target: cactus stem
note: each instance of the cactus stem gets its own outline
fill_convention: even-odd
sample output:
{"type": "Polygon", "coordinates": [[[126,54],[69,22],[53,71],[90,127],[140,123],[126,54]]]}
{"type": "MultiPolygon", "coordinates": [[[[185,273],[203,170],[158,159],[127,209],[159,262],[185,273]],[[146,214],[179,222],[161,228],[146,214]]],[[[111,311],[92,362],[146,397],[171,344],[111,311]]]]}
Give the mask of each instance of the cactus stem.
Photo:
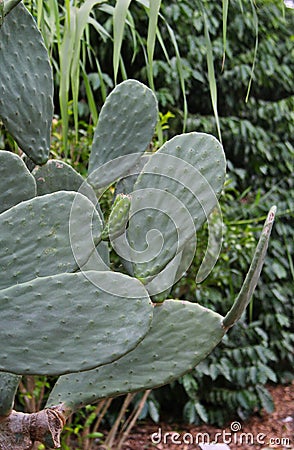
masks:
{"type": "Polygon", "coordinates": [[[239,293],[232,307],[223,320],[223,326],[226,330],[234,325],[234,323],[238,321],[250,301],[258,281],[265,257],[268,245],[269,239],[275,216],[276,210],[276,206],[273,206],[269,212],[266,220],[258,243],[249,270],[239,293]]]}
{"type": "Polygon", "coordinates": [[[21,450],[25,449],[29,450],[33,449],[35,442],[40,442],[44,444],[46,448],[60,448],[60,435],[68,415],[62,406],[55,406],[57,407],[48,408],[33,414],[29,414],[13,411],[7,416],[0,417],[0,449],[11,450],[21,450]]]}

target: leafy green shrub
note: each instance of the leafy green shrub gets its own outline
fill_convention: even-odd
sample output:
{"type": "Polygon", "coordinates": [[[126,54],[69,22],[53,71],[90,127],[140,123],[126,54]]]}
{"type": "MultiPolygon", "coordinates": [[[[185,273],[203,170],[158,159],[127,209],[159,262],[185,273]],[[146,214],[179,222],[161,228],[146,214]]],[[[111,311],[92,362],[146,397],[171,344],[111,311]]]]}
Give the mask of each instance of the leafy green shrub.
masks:
{"type": "MultiPolygon", "coordinates": [[[[222,252],[219,261],[210,277],[201,285],[196,285],[195,276],[199,261],[195,260],[194,265],[175,289],[177,296],[190,299],[195,295],[206,306],[214,305],[219,312],[229,302],[238,286],[246,264],[246,247],[250,253],[259,223],[250,221],[254,210],[254,217],[263,216],[269,203],[274,202],[279,206],[279,216],[267,265],[260,284],[260,289],[252,302],[249,312],[215,352],[191,374],[186,376],[176,384],[155,394],[162,408],[170,399],[180,397],[184,418],[192,422],[207,421],[221,425],[238,414],[241,419],[262,408],[271,411],[274,405],[266,388],[267,383],[287,382],[292,378],[294,336],[291,327],[293,320],[293,242],[294,190],[293,175],[294,147],[293,46],[291,34],[294,16],[293,10],[283,10],[283,2],[269,1],[257,5],[258,32],[259,36],[258,49],[249,99],[245,102],[254,59],[255,37],[255,19],[250,3],[231,1],[229,10],[225,61],[223,73],[221,67],[223,54],[222,35],[222,6],[213,1],[205,5],[212,10],[209,15],[211,40],[214,54],[219,103],[218,108],[224,146],[228,157],[231,177],[223,198],[223,212],[227,219],[222,252]]],[[[172,21],[171,25],[176,31],[181,54],[185,55],[187,96],[190,111],[187,128],[216,133],[215,122],[210,104],[206,68],[203,22],[200,12],[187,2],[182,1],[166,6],[165,13],[172,21]]],[[[164,68],[160,62],[158,76],[170,86],[173,97],[172,109],[180,108],[180,100],[170,74],[166,78],[164,68]]]]}

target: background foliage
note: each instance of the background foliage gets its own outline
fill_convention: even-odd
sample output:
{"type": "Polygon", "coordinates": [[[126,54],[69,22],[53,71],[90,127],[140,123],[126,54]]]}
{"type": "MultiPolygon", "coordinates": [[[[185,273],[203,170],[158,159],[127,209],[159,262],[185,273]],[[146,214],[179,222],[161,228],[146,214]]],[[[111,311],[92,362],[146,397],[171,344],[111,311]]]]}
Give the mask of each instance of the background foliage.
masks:
{"type": "MultiPolygon", "coordinates": [[[[294,157],[293,138],[294,134],[293,47],[293,10],[285,10],[281,1],[258,1],[254,10],[250,2],[231,1],[229,6],[225,62],[222,71],[223,58],[222,11],[221,4],[214,2],[205,3],[214,57],[215,74],[218,90],[218,110],[223,143],[229,163],[228,180],[222,203],[225,223],[225,233],[222,253],[210,277],[201,285],[195,285],[195,270],[199,263],[196,256],[195,265],[174,290],[179,297],[195,301],[224,313],[233,299],[247,265],[261,217],[271,204],[278,204],[279,216],[263,275],[247,316],[226,337],[221,344],[193,373],[186,376],[179,383],[156,393],[158,400],[164,391],[164,398],[178,398],[181,391],[188,395],[189,401],[182,400],[185,419],[191,422],[207,421],[220,425],[236,415],[243,419],[253,412],[264,407],[271,412],[273,405],[265,384],[284,381],[292,376],[290,372],[293,365],[293,334],[291,328],[293,321],[293,226],[294,198],[293,169],[294,157]],[[258,27],[258,47],[249,97],[246,102],[255,50],[257,23],[258,27]]],[[[189,111],[187,129],[217,134],[209,97],[203,24],[199,10],[191,2],[181,1],[164,7],[164,12],[175,32],[180,51],[184,55],[185,79],[189,111]]],[[[171,91],[175,84],[169,77],[165,77],[165,84],[173,94],[174,102],[168,106],[173,111],[180,106],[180,97],[176,91],[171,91]]],[[[164,65],[159,64],[158,81],[164,73],[164,65]]]]}
{"type": "MultiPolygon", "coordinates": [[[[293,183],[294,143],[294,96],[293,87],[294,60],[293,39],[294,11],[284,7],[281,0],[230,1],[227,18],[225,6],[228,2],[213,2],[193,0],[162,1],[159,15],[147,8],[149,2],[131,1],[122,23],[115,22],[115,1],[66,2],[27,0],[26,4],[36,16],[48,47],[55,72],[56,118],[53,125],[52,155],[70,162],[83,173],[95,124],[105,97],[117,80],[132,77],[151,85],[157,94],[162,115],[154,146],[183,129],[183,121],[187,130],[202,131],[218,135],[217,120],[229,165],[227,183],[221,202],[225,222],[222,252],[213,272],[200,286],[194,281],[208,239],[205,228],[197,235],[198,249],[193,264],[182,280],[175,286],[173,295],[186,300],[196,301],[223,314],[228,310],[247,270],[264,216],[272,204],[278,205],[278,217],[262,278],[248,312],[210,356],[191,373],[169,386],[153,391],[144,404],[140,417],[149,415],[156,421],[168,411],[190,423],[208,422],[221,425],[237,415],[242,419],[264,407],[270,412],[274,406],[265,385],[290,381],[293,364],[293,283],[294,279],[293,246],[294,187],[293,183]],[[217,86],[216,97],[212,96],[214,78],[217,86]],[[214,74],[207,68],[212,62],[214,74]]],[[[41,398],[54,380],[27,380],[18,399],[26,409],[37,407],[28,403],[29,398],[41,398]]],[[[82,423],[87,423],[87,432],[93,431],[94,409],[90,408],[69,424],[69,432],[78,434],[82,423]]],[[[122,401],[118,399],[106,410],[104,421],[114,422],[122,401]]],[[[13,146],[8,135],[0,135],[1,148],[13,146]]],[[[142,393],[131,399],[133,405],[140,403],[142,393]]]]}

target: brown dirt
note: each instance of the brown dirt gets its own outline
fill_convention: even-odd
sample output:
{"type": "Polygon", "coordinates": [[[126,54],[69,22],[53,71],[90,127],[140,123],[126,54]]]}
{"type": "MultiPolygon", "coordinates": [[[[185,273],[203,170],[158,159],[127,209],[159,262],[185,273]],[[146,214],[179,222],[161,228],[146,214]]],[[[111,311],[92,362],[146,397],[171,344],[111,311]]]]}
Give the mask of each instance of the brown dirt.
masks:
{"type": "Polygon", "coordinates": [[[227,443],[230,450],[267,450],[272,449],[279,450],[294,449],[294,382],[291,385],[270,387],[269,388],[274,400],[275,406],[275,411],[269,414],[264,411],[260,414],[252,417],[247,421],[242,423],[237,419],[230,424],[226,428],[221,429],[206,425],[196,426],[180,424],[170,424],[162,423],[156,424],[147,422],[139,423],[131,432],[131,434],[121,449],[124,450],[201,450],[197,443],[198,436],[198,443],[208,443],[208,435],[210,438],[210,444],[214,443],[216,437],[218,443],[227,443]],[[231,433],[231,426],[240,427],[242,428],[238,431],[231,433]],[[161,437],[157,434],[161,428],[161,437]],[[208,433],[204,435],[200,435],[200,433],[208,433]],[[154,443],[152,443],[152,434],[153,438],[154,443]]]}

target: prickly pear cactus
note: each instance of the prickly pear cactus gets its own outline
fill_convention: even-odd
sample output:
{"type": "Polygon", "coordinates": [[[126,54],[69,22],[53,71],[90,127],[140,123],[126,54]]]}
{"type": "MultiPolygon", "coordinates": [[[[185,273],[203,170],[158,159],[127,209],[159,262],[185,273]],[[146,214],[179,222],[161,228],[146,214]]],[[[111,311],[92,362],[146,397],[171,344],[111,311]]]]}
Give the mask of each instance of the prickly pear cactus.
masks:
{"type": "MultiPolygon", "coordinates": [[[[47,447],[59,448],[61,431],[68,416],[82,406],[105,398],[155,387],[171,382],[193,368],[211,352],[227,331],[240,317],[250,300],[258,280],[265,256],[276,208],[269,213],[247,276],[237,298],[228,314],[224,317],[195,303],[166,298],[174,284],[188,268],[194,255],[197,229],[207,220],[210,229],[212,211],[221,217],[218,202],[224,183],[226,163],[222,144],[211,135],[193,132],[174,137],[153,154],[148,152],[157,121],[158,110],[156,99],[152,91],[138,81],[128,80],[115,87],[102,108],[89,159],[89,173],[86,181],[64,161],[48,160],[52,114],[52,73],[41,36],[31,15],[18,0],[8,0],[0,5],[0,118],[27,158],[0,150],[0,322],[0,450],[31,450],[36,440],[47,447]],[[59,376],[44,410],[32,415],[13,411],[14,398],[21,376],[26,374],[59,376]],[[106,222],[98,202],[103,191],[116,182],[113,206],[106,222]],[[124,273],[113,272],[108,249],[113,248],[121,259],[124,273]]],[[[201,278],[206,276],[215,263],[209,257],[201,270],[201,278]]]]}

